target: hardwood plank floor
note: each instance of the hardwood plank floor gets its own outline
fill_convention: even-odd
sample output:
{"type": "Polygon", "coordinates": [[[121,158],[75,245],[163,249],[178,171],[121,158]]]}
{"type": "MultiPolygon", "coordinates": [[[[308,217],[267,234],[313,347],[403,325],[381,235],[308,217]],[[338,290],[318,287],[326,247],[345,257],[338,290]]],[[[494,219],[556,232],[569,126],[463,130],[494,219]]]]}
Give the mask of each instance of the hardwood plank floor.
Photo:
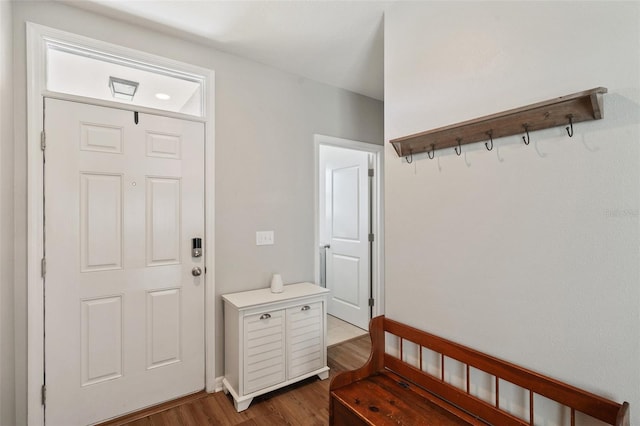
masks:
{"type": "Polygon", "coordinates": [[[340,372],[355,369],[364,364],[369,356],[371,346],[368,334],[328,348],[328,364],[330,368],[330,376],[328,380],[321,381],[314,377],[288,387],[255,398],[248,409],[240,413],[235,412],[232,397],[221,392],[210,394],[203,394],[175,407],[131,421],[131,417],[109,422],[109,426],[186,426],[199,425],[241,426],[328,425],[329,389],[330,379],[340,372]]]}

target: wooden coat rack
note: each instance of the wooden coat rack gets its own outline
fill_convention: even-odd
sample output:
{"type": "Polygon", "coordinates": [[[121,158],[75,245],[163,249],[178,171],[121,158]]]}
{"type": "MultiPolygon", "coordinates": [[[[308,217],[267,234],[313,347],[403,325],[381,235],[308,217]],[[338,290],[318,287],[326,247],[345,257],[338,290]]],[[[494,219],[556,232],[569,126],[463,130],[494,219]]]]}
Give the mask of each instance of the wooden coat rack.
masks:
{"type": "Polygon", "coordinates": [[[607,89],[603,87],[593,89],[514,109],[491,115],[407,136],[394,139],[390,141],[398,155],[407,157],[407,161],[411,163],[413,154],[427,152],[429,158],[433,158],[436,150],[454,147],[456,154],[461,155],[463,145],[482,141],[486,141],[484,146],[489,150],[493,149],[493,139],[519,134],[523,134],[523,142],[528,146],[530,139],[529,132],[553,127],[566,126],[568,135],[573,137],[573,124],[580,122],[599,119],[603,118],[603,94],[607,93],[607,89]]]}

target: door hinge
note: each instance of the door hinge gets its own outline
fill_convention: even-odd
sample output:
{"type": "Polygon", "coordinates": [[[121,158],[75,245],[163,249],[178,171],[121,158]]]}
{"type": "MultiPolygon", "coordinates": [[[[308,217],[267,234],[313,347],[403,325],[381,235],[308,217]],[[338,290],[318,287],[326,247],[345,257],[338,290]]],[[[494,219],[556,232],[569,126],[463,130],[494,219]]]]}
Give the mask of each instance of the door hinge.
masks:
{"type": "Polygon", "coordinates": [[[374,305],[374,298],[369,298],[368,302],[368,306],[371,307],[375,306],[374,305]]]}
{"type": "Polygon", "coordinates": [[[372,233],[368,235],[368,238],[369,242],[374,242],[374,234],[372,233]]]}
{"type": "Polygon", "coordinates": [[[368,169],[368,175],[369,177],[373,177],[374,175],[374,169],[368,169]]]}
{"type": "Polygon", "coordinates": [[[44,151],[46,147],[46,134],[44,130],[42,131],[41,132],[41,141],[40,139],[41,146],[41,150],[44,151]]]}
{"type": "Polygon", "coordinates": [[[43,384],[41,388],[41,405],[45,405],[46,401],[46,385],[43,384]]]}
{"type": "Polygon", "coordinates": [[[46,274],[46,258],[43,257],[41,260],[41,277],[44,278],[46,274]]]}

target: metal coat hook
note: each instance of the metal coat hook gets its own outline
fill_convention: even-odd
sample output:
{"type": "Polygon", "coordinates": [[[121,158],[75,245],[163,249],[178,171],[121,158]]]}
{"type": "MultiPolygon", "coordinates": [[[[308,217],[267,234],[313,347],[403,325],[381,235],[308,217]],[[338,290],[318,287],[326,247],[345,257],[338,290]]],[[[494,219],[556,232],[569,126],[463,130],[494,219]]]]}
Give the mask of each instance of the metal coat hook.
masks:
{"type": "Polygon", "coordinates": [[[493,142],[492,135],[492,131],[490,131],[486,133],[490,138],[491,143],[490,147],[487,142],[485,142],[485,146],[488,151],[491,151],[493,148],[493,142]]]}
{"type": "Polygon", "coordinates": [[[523,126],[525,130],[526,134],[526,140],[524,136],[522,138],[525,145],[529,145],[530,141],[529,130],[529,128],[527,124],[524,124],[523,126]]]}
{"type": "Polygon", "coordinates": [[[410,164],[413,162],[413,157],[412,150],[410,150],[409,156],[405,156],[405,159],[409,165],[410,164]]]}
{"type": "Polygon", "coordinates": [[[573,120],[573,115],[570,114],[566,116],[569,120],[570,127],[566,127],[566,130],[569,137],[572,137],[574,132],[573,131],[573,125],[572,118],[573,120]]]}
{"type": "Polygon", "coordinates": [[[429,159],[433,159],[435,155],[435,144],[431,144],[431,151],[427,151],[427,154],[429,159]]]}
{"type": "Polygon", "coordinates": [[[458,147],[454,147],[454,149],[457,155],[460,156],[461,154],[461,138],[456,138],[456,139],[458,143],[458,147]]]}

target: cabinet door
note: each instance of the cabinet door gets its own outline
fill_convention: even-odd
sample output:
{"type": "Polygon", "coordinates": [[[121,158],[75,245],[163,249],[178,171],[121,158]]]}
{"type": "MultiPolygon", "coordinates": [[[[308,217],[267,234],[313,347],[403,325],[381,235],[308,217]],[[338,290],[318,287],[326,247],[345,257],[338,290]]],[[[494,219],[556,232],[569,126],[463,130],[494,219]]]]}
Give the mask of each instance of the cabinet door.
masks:
{"type": "Polygon", "coordinates": [[[288,379],[292,379],[317,369],[322,368],[325,364],[324,323],[324,311],[322,302],[315,302],[287,309],[287,336],[288,340],[287,347],[287,375],[288,379]]]}
{"type": "Polygon", "coordinates": [[[285,381],[285,310],[279,310],[244,316],[244,346],[245,350],[244,359],[244,387],[242,393],[245,395],[285,381]]]}

